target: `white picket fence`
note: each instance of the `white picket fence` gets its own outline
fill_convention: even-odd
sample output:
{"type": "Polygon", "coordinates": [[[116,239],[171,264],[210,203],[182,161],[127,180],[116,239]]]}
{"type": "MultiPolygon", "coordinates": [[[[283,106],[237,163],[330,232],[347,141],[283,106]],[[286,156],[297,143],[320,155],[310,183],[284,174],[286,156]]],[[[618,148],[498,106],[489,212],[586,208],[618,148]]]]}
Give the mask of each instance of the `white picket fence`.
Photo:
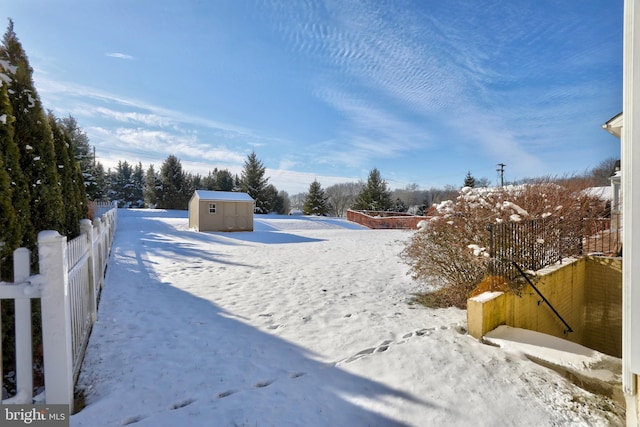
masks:
{"type": "MultiPolygon", "coordinates": [[[[14,283],[0,282],[0,299],[11,299],[15,301],[15,326],[16,394],[8,399],[0,400],[0,404],[29,404],[33,402],[33,380],[31,298],[41,299],[42,329],[42,347],[44,363],[44,377],[45,389],[43,402],[47,404],[68,404],[73,413],[74,386],[78,376],[93,323],[96,321],[98,300],[104,281],[111,246],[116,228],[117,210],[113,204],[110,209],[93,221],[86,219],[80,221],[81,235],[70,241],[55,231],[42,231],[38,235],[39,274],[30,275],[30,251],[24,247],[14,250],[14,283]]],[[[0,363],[0,386],[4,377],[0,363]]],[[[0,344],[0,361],[3,350],[0,344]]]]}

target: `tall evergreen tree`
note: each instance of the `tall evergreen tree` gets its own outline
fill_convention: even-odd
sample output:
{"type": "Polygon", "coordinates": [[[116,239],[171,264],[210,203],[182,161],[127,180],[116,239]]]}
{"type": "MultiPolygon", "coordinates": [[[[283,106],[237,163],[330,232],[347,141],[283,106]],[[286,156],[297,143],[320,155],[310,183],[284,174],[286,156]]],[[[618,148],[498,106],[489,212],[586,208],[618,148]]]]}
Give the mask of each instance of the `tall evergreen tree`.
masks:
{"type": "Polygon", "coordinates": [[[130,203],[130,199],[129,194],[132,183],[132,168],[126,160],[124,161],[119,161],[114,172],[110,173],[110,199],[116,201],[117,201],[119,207],[129,207],[130,203]]]}
{"type": "Polygon", "coordinates": [[[159,176],[160,182],[160,187],[157,192],[158,200],[158,208],[169,209],[186,209],[191,193],[187,193],[186,186],[186,177],[182,169],[180,160],[175,155],[169,155],[161,167],[159,176]]]}
{"type": "MultiPolygon", "coordinates": [[[[36,231],[50,229],[63,231],[63,204],[59,179],[55,164],[55,152],[51,132],[42,104],[33,84],[32,71],[25,53],[13,29],[13,23],[10,19],[8,28],[3,38],[3,44],[0,50],[0,62],[7,64],[3,74],[8,77],[9,97],[15,118],[14,129],[14,139],[20,151],[20,166],[25,175],[30,191],[30,218],[36,231]]],[[[35,234],[29,237],[28,246],[33,247],[35,243],[35,234]]]]}
{"type": "Polygon", "coordinates": [[[257,213],[265,214],[270,212],[271,205],[271,201],[265,192],[269,178],[265,178],[266,169],[261,161],[257,157],[256,153],[252,152],[245,162],[240,181],[240,190],[247,193],[255,200],[257,213]]]}
{"type": "Polygon", "coordinates": [[[69,137],[67,146],[69,163],[70,168],[72,171],[72,176],[73,184],[76,190],[76,205],[79,212],[79,217],[82,219],[88,218],[88,204],[89,200],[85,183],[84,175],[81,169],[81,165],[77,160],[75,156],[75,142],[67,133],[68,139],[69,137]]]}
{"type": "Polygon", "coordinates": [[[93,200],[99,200],[97,193],[104,190],[99,188],[96,167],[95,157],[92,151],[87,134],[81,129],[77,121],[73,116],[70,115],[60,120],[62,126],[72,142],[73,150],[73,158],[79,165],[83,179],[83,183],[88,199],[93,200]]]}
{"type": "Polygon", "coordinates": [[[407,212],[408,209],[404,201],[399,198],[396,198],[391,208],[391,211],[396,212],[400,212],[402,213],[407,212]]]}
{"type": "Polygon", "coordinates": [[[387,188],[386,181],[383,180],[380,173],[376,167],[369,174],[367,183],[358,196],[353,206],[353,209],[360,210],[386,211],[392,208],[391,192],[387,188]]]}
{"type": "Polygon", "coordinates": [[[217,189],[220,191],[234,191],[234,177],[228,169],[218,170],[216,177],[217,189]]]}
{"type": "MultiPolygon", "coordinates": [[[[12,252],[20,246],[26,246],[30,240],[26,236],[30,236],[31,239],[35,238],[35,232],[30,220],[30,195],[26,179],[20,167],[19,156],[19,150],[14,140],[13,124],[15,120],[7,93],[7,83],[0,79],[0,160],[2,164],[1,170],[8,174],[8,189],[3,191],[0,203],[7,203],[11,205],[11,210],[6,210],[7,216],[0,226],[0,242],[4,243],[0,249],[0,264],[3,268],[7,265],[12,271],[12,252]]],[[[0,74],[3,68],[0,64],[0,74]]]]}
{"type": "Polygon", "coordinates": [[[197,189],[203,189],[203,185],[202,183],[204,179],[199,173],[195,173],[197,174],[191,174],[191,185],[193,186],[194,190],[197,189]]]}
{"type": "Polygon", "coordinates": [[[226,169],[220,170],[214,167],[214,170],[209,172],[207,176],[202,179],[199,185],[195,185],[200,189],[215,191],[233,191],[235,186],[234,182],[234,178],[230,171],[226,169]]]}
{"type": "Polygon", "coordinates": [[[154,168],[152,163],[147,170],[145,176],[144,199],[147,207],[155,207],[157,204],[157,198],[158,200],[157,192],[160,186],[160,182],[159,177],[154,168]]]}
{"type": "Polygon", "coordinates": [[[188,209],[188,203],[190,196],[194,193],[197,188],[197,184],[199,179],[200,179],[200,175],[195,175],[189,172],[183,172],[184,179],[182,188],[181,193],[184,198],[184,209],[188,209]]]}
{"type": "Polygon", "coordinates": [[[141,163],[135,166],[131,165],[126,161],[119,161],[117,166],[115,172],[111,173],[110,180],[111,181],[110,196],[111,200],[117,201],[120,207],[142,207],[144,204],[144,188],[145,174],[141,163]]]}
{"type": "Polygon", "coordinates": [[[140,208],[144,207],[144,196],[145,178],[145,174],[141,161],[134,167],[131,178],[132,184],[130,193],[131,201],[131,206],[140,208]]]}
{"type": "Polygon", "coordinates": [[[288,193],[282,189],[278,194],[275,205],[274,206],[273,211],[279,214],[288,214],[291,209],[291,204],[288,193]]]}
{"type": "Polygon", "coordinates": [[[104,166],[98,161],[93,171],[96,184],[96,189],[87,195],[91,200],[100,201],[109,201],[110,185],[107,174],[104,169],[104,166]]]}
{"type": "Polygon", "coordinates": [[[470,171],[468,171],[466,177],[465,175],[464,183],[464,187],[469,187],[474,188],[476,184],[476,181],[474,177],[472,176],[470,171]]]}
{"type": "Polygon", "coordinates": [[[69,156],[69,148],[72,142],[64,129],[57,121],[54,115],[50,112],[48,116],[49,125],[52,131],[52,134],[56,157],[56,163],[62,191],[63,210],[64,212],[62,233],[68,237],[72,238],[80,234],[79,222],[81,218],[81,194],[75,183],[76,174],[74,168],[75,164],[72,166],[69,156]]]}
{"type": "Polygon", "coordinates": [[[278,197],[278,191],[276,187],[272,184],[268,184],[262,193],[262,198],[264,201],[262,205],[263,211],[266,213],[277,212],[278,204],[279,204],[278,197]]]}
{"type": "Polygon", "coordinates": [[[11,232],[15,229],[16,217],[15,212],[11,203],[12,197],[11,192],[10,177],[5,168],[2,160],[0,157],[0,280],[9,280],[11,277],[12,264],[11,257],[13,251],[12,246],[16,246],[16,236],[11,232]]]}
{"type": "Polygon", "coordinates": [[[310,185],[309,190],[302,209],[304,215],[309,215],[326,216],[329,210],[326,195],[320,184],[316,179],[310,185]]]}
{"type": "Polygon", "coordinates": [[[208,190],[209,191],[213,191],[217,190],[217,168],[213,169],[215,170],[209,172],[207,176],[201,179],[199,188],[198,189],[208,190]]]}

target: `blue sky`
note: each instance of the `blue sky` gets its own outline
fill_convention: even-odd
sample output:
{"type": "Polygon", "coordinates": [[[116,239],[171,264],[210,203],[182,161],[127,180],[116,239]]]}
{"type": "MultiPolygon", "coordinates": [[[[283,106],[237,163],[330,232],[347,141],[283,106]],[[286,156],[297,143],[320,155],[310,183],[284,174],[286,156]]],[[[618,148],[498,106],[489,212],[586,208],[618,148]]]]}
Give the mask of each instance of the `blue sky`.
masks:
{"type": "Polygon", "coordinates": [[[292,195],[306,190],[315,178],[326,188],[335,183],[366,179],[370,170],[377,167],[392,189],[415,183],[424,189],[447,184],[461,186],[467,171],[497,183],[497,163],[505,163],[505,180],[545,175],[561,175],[584,172],[608,157],[619,157],[619,142],[600,126],[622,110],[622,0],[586,0],[579,3],[553,0],[487,1],[214,0],[210,1],[120,0],[10,0],[2,5],[2,14],[10,18],[33,67],[36,87],[45,107],[61,117],[72,114],[87,133],[103,166],[112,167],[120,160],[159,167],[169,154],[177,155],[186,171],[204,174],[216,167],[240,174],[245,157],[253,150],[266,167],[271,183],[292,195]]]}

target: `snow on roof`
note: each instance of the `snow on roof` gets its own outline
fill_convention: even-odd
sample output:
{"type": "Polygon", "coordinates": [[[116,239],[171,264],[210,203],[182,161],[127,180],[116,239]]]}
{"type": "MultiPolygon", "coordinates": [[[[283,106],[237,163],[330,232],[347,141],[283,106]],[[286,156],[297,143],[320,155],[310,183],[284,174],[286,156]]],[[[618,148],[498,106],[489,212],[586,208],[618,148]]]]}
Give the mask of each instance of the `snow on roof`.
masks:
{"type": "Polygon", "coordinates": [[[241,192],[216,191],[200,190],[196,190],[193,196],[197,196],[201,200],[229,201],[237,201],[254,202],[254,200],[249,194],[241,192]]]}
{"type": "Polygon", "coordinates": [[[602,187],[590,187],[584,190],[583,192],[586,196],[598,198],[604,201],[611,200],[613,199],[613,195],[611,186],[604,186],[602,187]]]}

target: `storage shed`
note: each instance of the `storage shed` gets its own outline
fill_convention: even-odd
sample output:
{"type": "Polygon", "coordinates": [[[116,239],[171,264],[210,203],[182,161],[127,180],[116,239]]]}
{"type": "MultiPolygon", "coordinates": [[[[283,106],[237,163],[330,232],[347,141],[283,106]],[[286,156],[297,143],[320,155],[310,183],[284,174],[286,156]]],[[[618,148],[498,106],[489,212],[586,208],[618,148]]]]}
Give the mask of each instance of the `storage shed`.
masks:
{"type": "Polygon", "coordinates": [[[246,193],[237,192],[215,191],[196,190],[190,200],[188,206],[189,228],[194,228],[199,231],[253,231],[253,218],[255,202],[253,198],[246,193]]]}

